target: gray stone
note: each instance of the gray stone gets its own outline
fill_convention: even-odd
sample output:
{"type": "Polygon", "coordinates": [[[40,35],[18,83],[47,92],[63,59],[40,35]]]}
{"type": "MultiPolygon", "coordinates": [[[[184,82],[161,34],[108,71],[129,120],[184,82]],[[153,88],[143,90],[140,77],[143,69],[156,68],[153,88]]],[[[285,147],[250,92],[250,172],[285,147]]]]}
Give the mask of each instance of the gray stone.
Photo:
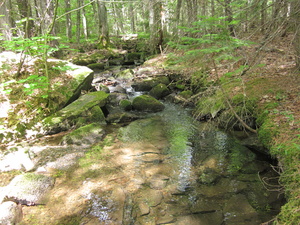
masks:
{"type": "Polygon", "coordinates": [[[10,201],[6,202],[2,202],[4,203],[0,204],[0,225],[13,225],[19,223],[22,219],[22,206],[10,201]]]}
{"type": "Polygon", "coordinates": [[[2,202],[5,197],[14,198],[22,200],[25,200],[29,202],[37,203],[41,203],[41,202],[49,190],[53,187],[54,183],[54,179],[50,177],[38,174],[31,173],[28,173],[20,175],[17,176],[11,181],[9,185],[1,189],[0,196],[0,202],[2,202]]]}

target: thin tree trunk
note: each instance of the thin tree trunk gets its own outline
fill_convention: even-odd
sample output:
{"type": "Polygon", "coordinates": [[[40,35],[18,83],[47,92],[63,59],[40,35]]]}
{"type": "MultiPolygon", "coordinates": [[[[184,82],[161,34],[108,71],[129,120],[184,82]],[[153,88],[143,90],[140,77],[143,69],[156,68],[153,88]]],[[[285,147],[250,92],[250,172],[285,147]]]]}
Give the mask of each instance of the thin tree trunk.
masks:
{"type": "Polygon", "coordinates": [[[296,66],[297,70],[300,70],[300,22],[299,24],[300,18],[300,4],[299,0],[293,0],[292,4],[291,5],[292,10],[291,15],[292,24],[295,32],[294,41],[295,56],[296,66]]]}
{"type": "Polygon", "coordinates": [[[135,22],[136,14],[133,8],[133,4],[131,3],[130,3],[128,11],[129,11],[129,15],[131,16],[130,19],[130,23],[131,31],[132,33],[136,33],[136,26],[135,22]]]}
{"type": "MultiPolygon", "coordinates": [[[[81,10],[78,10],[76,14],[76,42],[79,43],[80,43],[81,33],[81,10]]],[[[77,6],[79,9],[82,5],[82,0],[78,0],[77,2],[77,6]]]]}
{"type": "Polygon", "coordinates": [[[150,32],[150,51],[154,54],[158,53],[161,47],[163,39],[163,35],[161,21],[161,11],[162,5],[160,0],[150,0],[149,18],[150,32]]]}
{"type": "Polygon", "coordinates": [[[176,10],[175,12],[175,16],[174,20],[175,19],[173,32],[173,36],[176,37],[180,34],[179,33],[178,27],[180,23],[180,15],[182,14],[180,14],[182,6],[182,0],[177,0],[176,10]]]}
{"type": "Polygon", "coordinates": [[[106,2],[98,1],[98,7],[99,25],[99,31],[100,35],[99,38],[99,42],[100,46],[98,47],[108,47],[109,43],[110,43],[109,34],[108,24],[107,17],[107,9],[105,3],[106,2]]]}
{"type": "Polygon", "coordinates": [[[72,26],[71,15],[72,14],[68,13],[71,9],[71,5],[70,0],[65,0],[65,4],[66,8],[65,13],[67,13],[66,16],[66,34],[69,41],[72,39],[72,26]]]}
{"type": "MultiPolygon", "coordinates": [[[[82,9],[82,16],[83,32],[86,40],[87,40],[89,36],[89,32],[88,27],[87,20],[85,7],[83,8],[82,9]]],[[[82,0],[82,4],[83,6],[83,2],[82,0]]]]}

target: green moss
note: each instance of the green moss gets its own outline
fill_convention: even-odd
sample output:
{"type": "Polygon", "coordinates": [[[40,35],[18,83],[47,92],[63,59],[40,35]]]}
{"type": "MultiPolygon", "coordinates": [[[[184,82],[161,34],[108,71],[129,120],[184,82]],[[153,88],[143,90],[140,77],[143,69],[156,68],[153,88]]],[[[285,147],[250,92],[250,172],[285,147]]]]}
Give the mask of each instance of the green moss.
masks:
{"type": "Polygon", "coordinates": [[[197,117],[201,117],[207,115],[211,115],[213,119],[215,116],[216,118],[217,113],[224,109],[226,109],[225,100],[222,92],[221,91],[217,91],[214,95],[208,96],[206,98],[202,99],[200,99],[197,103],[195,114],[197,117]]]}
{"type": "Polygon", "coordinates": [[[132,106],[133,104],[133,108],[139,111],[143,111],[156,112],[162,111],[164,109],[164,105],[156,99],[155,98],[148,95],[142,95],[133,99],[132,106]]]}
{"type": "Polygon", "coordinates": [[[193,94],[193,92],[189,90],[185,90],[187,91],[183,91],[179,93],[180,96],[186,99],[190,98],[193,94]]]}
{"type": "Polygon", "coordinates": [[[131,101],[127,100],[128,99],[124,99],[120,101],[119,104],[122,109],[126,111],[130,111],[132,108],[132,106],[131,101]]]}

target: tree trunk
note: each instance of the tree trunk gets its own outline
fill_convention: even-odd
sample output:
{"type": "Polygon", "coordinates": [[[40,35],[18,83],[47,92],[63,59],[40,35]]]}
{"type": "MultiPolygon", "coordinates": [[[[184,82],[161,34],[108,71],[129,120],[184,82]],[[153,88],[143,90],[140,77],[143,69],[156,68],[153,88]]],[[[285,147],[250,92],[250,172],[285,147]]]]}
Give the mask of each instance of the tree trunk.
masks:
{"type": "Polygon", "coordinates": [[[296,66],[297,70],[300,70],[300,22],[299,24],[300,18],[300,4],[299,0],[293,0],[292,4],[291,5],[292,12],[291,13],[291,18],[293,26],[295,32],[294,41],[295,56],[296,66]]]}
{"type": "Polygon", "coordinates": [[[71,5],[70,0],[65,0],[65,4],[66,8],[65,13],[67,13],[66,16],[66,34],[69,41],[72,39],[72,26],[71,15],[72,14],[68,13],[71,9],[71,5]]]}
{"type": "Polygon", "coordinates": [[[0,31],[3,35],[5,40],[11,40],[13,35],[13,31],[14,30],[10,29],[15,27],[15,23],[12,14],[12,8],[11,1],[9,0],[5,1],[0,3],[0,15],[4,15],[2,16],[0,16],[0,31]]]}
{"type": "MultiPolygon", "coordinates": [[[[83,8],[82,9],[82,16],[83,32],[86,40],[87,40],[89,36],[89,32],[88,27],[87,20],[85,7],[83,8]]],[[[83,0],[82,1],[81,5],[82,3],[82,6],[84,2],[83,1],[83,0]]]]}
{"type": "Polygon", "coordinates": [[[190,26],[196,21],[197,21],[198,8],[198,4],[197,0],[186,0],[187,5],[187,9],[188,25],[190,26]]]}
{"type": "Polygon", "coordinates": [[[150,32],[150,49],[151,53],[155,54],[158,53],[162,45],[163,40],[163,36],[161,20],[161,13],[162,5],[160,0],[150,0],[149,18],[150,32]]]}
{"type": "Polygon", "coordinates": [[[262,0],[261,7],[261,33],[264,34],[265,34],[266,24],[266,20],[267,0],[262,0]]]}
{"type": "Polygon", "coordinates": [[[98,1],[98,7],[99,25],[99,31],[100,35],[99,38],[99,42],[100,48],[102,47],[107,48],[110,42],[109,35],[108,23],[107,16],[107,9],[105,3],[106,2],[98,1]]]}
{"type": "Polygon", "coordinates": [[[179,33],[178,27],[180,23],[180,19],[182,4],[182,0],[177,0],[177,2],[175,14],[174,23],[173,36],[176,37],[180,34],[179,33]]]}
{"type": "Polygon", "coordinates": [[[134,13],[133,5],[134,4],[130,3],[128,11],[129,11],[129,15],[131,16],[130,19],[130,23],[131,31],[132,33],[136,33],[136,21],[135,23],[136,19],[135,21],[136,15],[135,11],[134,13]]]}
{"type": "MultiPolygon", "coordinates": [[[[81,33],[81,10],[77,10],[76,17],[76,42],[79,43],[80,43],[81,33]]],[[[82,0],[78,0],[77,3],[77,8],[80,8],[82,5],[82,0]]]]}
{"type": "Polygon", "coordinates": [[[24,37],[27,38],[32,37],[33,35],[34,25],[33,20],[31,20],[32,15],[31,11],[31,7],[28,1],[29,0],[17,0],[17,4],[18,8],[21,18],[22,19],[26,19],[24,20],[26,21],[22,22],[23,26],[24,37]]]}
{"type": "Polygon", "coordinates": [[[235,36],[234,27],[232,24],[230,24],[233,20],[233,15],[231,7],[231,0],[226,0],[224,1],[224,5],[225,9],[224,7],[225,12],[226,20],[228,24],[228,29],[231,36],[235,36]]]}

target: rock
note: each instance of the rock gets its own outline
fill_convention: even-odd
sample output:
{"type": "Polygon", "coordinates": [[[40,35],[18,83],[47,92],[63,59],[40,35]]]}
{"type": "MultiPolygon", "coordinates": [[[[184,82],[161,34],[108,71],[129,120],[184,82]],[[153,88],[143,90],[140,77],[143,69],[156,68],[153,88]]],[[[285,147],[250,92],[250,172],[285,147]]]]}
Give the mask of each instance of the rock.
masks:
{"type": "Polygon", "coordinates": [[[105,68],[105,64],[103,63],[91,63],[93,64],[88,64],[87,67],[93,70],[103,70],[105,68]]]}
{"type": "Polygon", "coordinates": [[[148,215],[150,212],[150,208],[146,203],[142,202],[138,204],[139,214],[139,216],[148,215]]]}
{"type": "Polygon", "coordinates": [[[0,224],[3,225],[13,225],[19,223],[22,219],[23,214],[22,213],[22,206],[15,203],[11,201],[7,201],[9,202],[4,202],[1,204],[0,205],[0,224]]]}
{"type": "Polygon", "coordinates": [[[10,183],[10,184],[2,189],[0,193],[0,202],[2,202],[5,197],[13,198],[25,201],[34,203],[36,204],[41,202],[49,190],[53,187],[54,183],[54,179],[51,177],[46,176],[38,174],[31,173],[27,173],[25,174],[19,175],[14,178],[10,183]]]}
{"type": "Polygon", "coordinates": [[[171,215],[167,215],[163,216],[157,219],[156,223],[157,225],[164,224],[168,224],[173,223],[177,220],[171,215]]]}
{"type": "Polygon", "coordinates": [[[246,225],[261,224],[262,221],[259,219],[259,215],[258,214],[255,210],[249,203],[247,199],[244,195],[240,194],[238,194],[233,196],[227,201],[225,206],[223,210],[226,223],[226,224],[231,225],[239,225],[241,224],[246,225]]]}
{"type": "Polygon", "coordinates": [[[57,133],[61,131],[70,129],[73,126],[79,121],[81,122],[77,125],[84,124],[91,122],[105,122],[103,113],[100,107],[102,107],[106,104],[109,94],[102,91],[94,92],[82,96],[77,100],[61,110],[50,116],[46,118],[42,121],[42,125],[44,130],[46,134],[52,134],[57,133]],[[96,111],[95,115],[91,114],[96,111]],[[93,108],[98,105],[98,108],[93,108]],[[84,121],[81,120],[84,119],[84,121]]]}
{"type": "Polygon", "coordinates": [[[132,110],[132,105],[131,101],[130,101],[127,99],[122,99],[119,103],[121,109],[125,111],[129,111],[132,110]]]}
{"type": "Polygon", "coordinates": [[[159,84],[157,85],[150,90],[149,94],[155,98],[158,99],[160,99],[168,95],[169,93],[170,95],[170,92],[166,85],[164,84],[159,84]]]}
{"type": "Polygon", "coordinates": [[[163,76],[158,76],[160,77],[151,78],[140,80],[135,81],[132,85],[135,91],[149,91],[154,87],[159,84],[163,84],[168,85],[170,82],[168,78],[169,77],[163,76]]]}
{"type": "Polygon", "coordinates": [[[84,156],[84,153],[82,152],[70,153],[58,158],[54,161],[46,163],[45,167],[39,167],[37,170],[37,172],[44,173],[50,172],[54,170],[66,170],[75,165],[76,164],[78,159],[84,156]]]}
{"type": "MultiPolygon", "coordinates": [[[[118,112],[123,111],[123,109],[120,105],[120,102],[124,100],[127,100],[128,102],[128,98],[127,94],[123,93],[111,93],[108,99],[108,101],[106,105],[106,110],[107,108],[108,113],[116,113],[114,112],[120,113],[118,112]]],[[[130,104],[131,106],[131,103],[130,104]]]]}
{"type": "Polygon", "coordinates": [[[126,89],[119,85],[115,86],[111,86],[109,87],[110,93],[121,93],[125,94],[126,93],[126,89]]]}
{"type": "Polygon", "coordinates": [[[138,197],[139,201],[140,201],[146,204],[150,207],[154,207],[159,205],[162,202],[163,196],[162,192],[158,190],[148,189],[144,189],[146,190],[143,190],[138,193],[138,197]]]}
{"type": "Polygon", "coordinates": [[[33,169],[34,167],[34,163],[31,159],[29,154],[24,152],[27,151],[23,148],[21,148],[16,151],[9,153],[3,156],[3,159],[1,156],[0,165],[0,172],[15,170],[22,170],[29,171],[33,169]]]}
{"type": "MultiPolygon", "coordinates": [[[[88,67],[75,65],[71,63],[64,61],[66,64],[65,66],[67,66],[71,68],[66,72],[66,76],[74,77],[72,81],[65,84],[61,84],[66,88],[65,94],[66,92],[66,97],[67,101],[65,102],[64,107],[68,105],[77,99],[78,99],[82,91],[87,91],[91,89],[92,87],[92,82],[94,78],[94,74],[93,70],[89,69],[88,67]]],[[[60,92],[59,89],[62,86],[58,86],[57,89],[52,91],[56,91],[60,92]]],[[[48,60],[51,61],[55,61],[62,62],[60,61],[62,60],[48,60]]]]}
{"type": "Polygon", "coordinates": [[[253,151],[257,153],[257,152],[265,155],[269,156],[270,154],[269,150],[263,146],[263,145],[259,140],[257,136],[258,135],[251,135],[241,141],[241,144],[245,146],[253,151]]]}
{"type": "Polygon", "coordinates": [[[156,112],[162,111],[165,108],[163,104],[154,98],[148,95],[142,95],[133,99],[132,105],[134,109],[138,110],[139,111],[156,112]]]}
{"type": "Polygon", "coordinates": [[[164,175],[158,174],[154,174],[156,175],[152,176],[149,182],[150,182],[150,186],[152,189],[161,190],[167,186],[167,183],[169,179],[170,178],[164,175]]]}
{"type": "Polygon", "coordinates": [[[62,142],[63,145],[93,145],[91,144],[101,141],[105,133],[102,127],[103,126],[98,123],[93,123],[79,128],[75,130],[63,137],[62,142]]]}
{"type": "Polygon", "coordinates": [[[123,123],[130,122],[135,120],[140,119],[140,117],[132,113],[126,112],[113,112],[108,115],[106,119],[107,123],[123,123]]]}
{"type": "Polygon", "coordinates": [[[134,71],[131,69],[127,69],[123,70],[119,72],[118,71],[115,75],[116,78],[121,79],[127,79],[125,80],[129,79],[132,79],[134,76],[134,71]]]}

